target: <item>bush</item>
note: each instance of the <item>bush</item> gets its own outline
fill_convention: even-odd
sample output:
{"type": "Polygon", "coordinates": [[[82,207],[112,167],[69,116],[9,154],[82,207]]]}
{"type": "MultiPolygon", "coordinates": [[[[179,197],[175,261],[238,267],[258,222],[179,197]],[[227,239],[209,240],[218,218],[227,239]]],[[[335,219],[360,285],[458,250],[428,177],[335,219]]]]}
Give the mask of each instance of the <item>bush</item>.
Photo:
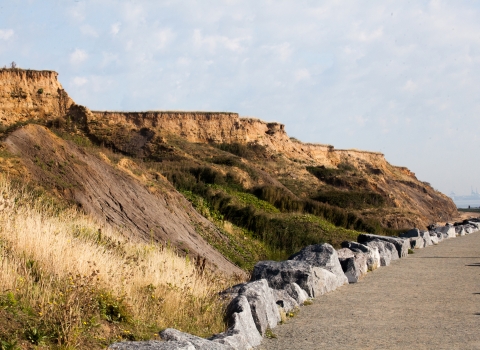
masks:
{"type": "Polygon", "coordinates": [[[343,208],[360,209],[370,207],[381,207],[385,205],[385,201],[384,197],[377,193],[371,192],[349,191],[328,191],[319,193],[314,199],[318,201],[323,203],[327,203],[335,206],[343,208]]]}

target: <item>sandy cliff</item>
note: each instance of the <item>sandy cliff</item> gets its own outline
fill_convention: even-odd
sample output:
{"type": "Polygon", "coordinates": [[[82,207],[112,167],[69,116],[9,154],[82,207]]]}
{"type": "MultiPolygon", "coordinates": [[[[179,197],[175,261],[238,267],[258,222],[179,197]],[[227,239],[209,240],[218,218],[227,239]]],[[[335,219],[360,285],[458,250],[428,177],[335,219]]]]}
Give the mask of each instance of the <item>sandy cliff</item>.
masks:
{"type": "Polygon", "coordinates": [[[64,115],[73,102],[66,92],[63,89],[57,78],[58,73],[51,71],[43,71],[12,69],[0,69],[0,123],[6,126],[30,119],[46,119],[60,115],[64,115]]]}
{"type": "MultiPolygon", "coordinates": [[[[288,136],[282,124],[251,118],[241,118],[237,113],[221,112],[164,112],[160,111],[130,112],[91,111],[84,107],[75,105],[59,84],[56,72],[42,71],[1,70],[0,75],[0,120],[7,125],[30,118],[45,119],[66,115],[67,121],[73,121],[79,129],[95,141],[136,157],[147,157],[162,149],[173,149],[168,140],[179,137],[189,142],[212,145],[229,144],[259,145],[264,148],[268,159],[260,163],[250,164],[285,186],[299,196],[312,197],[314,191],[344,191],[355,190],[355,184],[361,183],[361,190],[378,193],[386,199],[386,208],[361,210],[363,215],[378,218],[386,227],[399,228],[415,225],[422,227],[434,221],[447,220],[456,214],[456,208],[449,198],[416,178],[414,173],[403,167],[391,166],[381,153],[356,150],[338,150],[330,145],[303,143],[288,136]],[[306,167],[322,167],[335,169],[341,164],[348,164],[354,168],[341,179],[342,186],[328,184],[309,173],[306,167]]],[[[255,179],[245,182],[255,186],[255,179]]]]}

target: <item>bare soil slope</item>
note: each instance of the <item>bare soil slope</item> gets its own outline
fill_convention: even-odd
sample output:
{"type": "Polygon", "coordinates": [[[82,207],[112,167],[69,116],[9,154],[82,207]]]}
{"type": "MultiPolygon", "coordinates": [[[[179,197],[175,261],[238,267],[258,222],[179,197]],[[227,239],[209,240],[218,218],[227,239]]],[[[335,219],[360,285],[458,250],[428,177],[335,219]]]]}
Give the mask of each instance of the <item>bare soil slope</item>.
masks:
{"type": "Polygon", "coordinates": [[[36,125],[28,125],[17,130],[8,137],[5,142],[9,150],[20,157],[30,173],[30,177],[40,183],[55,189],[67,198],[73,199],[80,204],[85,211],[95,216],[100,220],[121,228],[126,228],[132,233],[132,237],[168,244],[169,243],[194,256],[206,257],[208,261],[221,271],[230,274],[244,274],[241,270],[230,262],[203,240],[196,232],[196,225],[215,232],[213,225],[193,209],[190,203],[166,182],[163,193],[157,194],[153,193],[131,176],[110,165],[104,160],[88,153],[74,144],[57,137],[45,127],[36,125]]]}

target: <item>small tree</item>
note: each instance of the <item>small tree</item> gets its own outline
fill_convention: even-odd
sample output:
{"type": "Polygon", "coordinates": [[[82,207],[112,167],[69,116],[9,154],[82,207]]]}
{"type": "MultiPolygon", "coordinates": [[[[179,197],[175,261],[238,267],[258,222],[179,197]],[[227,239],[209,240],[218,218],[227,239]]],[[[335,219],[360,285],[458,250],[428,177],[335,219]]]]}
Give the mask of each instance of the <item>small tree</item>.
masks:
{"type": "Polygon", "coordinates": [[[15,61],[12,61],[11,64],[11,69],[16,69],[17,67],[17,65],[15,61]]]}

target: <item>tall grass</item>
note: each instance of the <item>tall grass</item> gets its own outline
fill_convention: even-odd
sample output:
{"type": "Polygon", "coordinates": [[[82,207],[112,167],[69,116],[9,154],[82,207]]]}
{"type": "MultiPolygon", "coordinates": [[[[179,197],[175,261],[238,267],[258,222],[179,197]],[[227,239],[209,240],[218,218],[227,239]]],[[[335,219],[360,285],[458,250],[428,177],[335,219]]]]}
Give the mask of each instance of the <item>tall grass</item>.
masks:
{"type": "MultiPolygon", "coordinates": [[[[24,188],[15,187],[4,176],[0,176],[0,312],[10,312],[25,329],[18,333],[18,340],[29,340],[30,329],[45,333],[45,341],[53,346],[68,346],[78,348],[100,348],[115,340],[122,339],[150,339],[162,328],[173,327],[203,336],[224,331],[223,306],[216,294],[231,282],[195,268],[195,262],[179,256],[170,248],[136,241],[99,223],[71,208],[59,210],[55,203],[24,188]]],[[[8,324],[4,324],[0,313],[0,339],[8,337],[8,324]]]]}

